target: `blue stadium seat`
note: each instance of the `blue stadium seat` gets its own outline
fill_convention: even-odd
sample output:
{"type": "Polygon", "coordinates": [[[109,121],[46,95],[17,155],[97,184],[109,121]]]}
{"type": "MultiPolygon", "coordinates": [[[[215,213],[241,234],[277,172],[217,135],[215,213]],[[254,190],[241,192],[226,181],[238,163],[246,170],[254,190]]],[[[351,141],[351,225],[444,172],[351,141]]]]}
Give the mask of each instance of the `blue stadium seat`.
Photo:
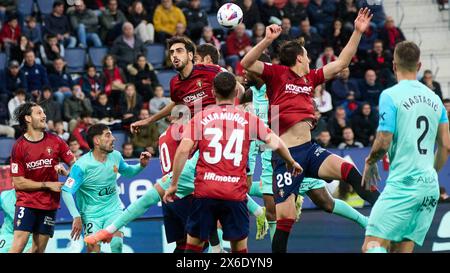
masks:
{"type": "Polygon", "coordinates": [[[158,69],[163,68],[165,60],[165,46],[161,44],[152,44],[147,46],[147,60],[152,64],[155,69],[158,69]]]}
{"type": "Polygon", "coordinates": [[[104,56],[106,56],[108,52],[108,48],[104,47],[97,47],[99,48],[94,47],[90,47],[88,51],[90,61],[97,69],[101,69],[103,66],[103,62],[104,56]]]}
{"type": "Polygon", "coordinates": [[[69,48],[65,49],[65,54],[64,58],[67,64],[66,71],[69,73],[79,73],[84,71],[84,69],[86,62],[86,53],[85,49],[81,48],[69,48]]]}
{"type": "Polygon", "coordinates": [[[122,145],[127,142],[127,138],[128,138],[125,132],[121,131],[112,131],[113,135],[115,138],[116,139],[114,143],[114,149],[119,151],[122,152],[122,145]]]}
{"type": "Polygon", "coordinates": [[[17,9],[23,16],[27,16],[32,14],[33,9],[33,5],[34,1],[32,0],[18,0],[17,3],[17,9]]]}
{"type": "Polygon", "coordinates": [[[165,92],[165,96],[168,96],[170,91],[170,82],[171,78],[177,74],[174,70],[162,70],[157,73],[157,77],[159,82],[163,87],[165,92]]]}
{"type": "Polygon", "coordinates": [[[37,0],[37,4],[42,15],[47,15],[52,13],[53,6],[54,0],[37,0]]]}
{"type": "Polygon", "coordinates": [[[200,6],[200,8],[207,12],[210,12],[212,4],[213,4],[213,0],[202,0],[200,6]]]}
{"type": "Polygon", "coordinates": [[[0,140],[0,148],[1,146],[0,153],[0,162],[3,163],[4,163],[7,158],[11,156],[10,155],[12,150],[12,148],[15,142],[15,139],[13,138],[9,138],[1,137],[0,140]]]}
{"type": "Polygon", "coordinates": [[[209,26],[210,26],[214,29],[222,29],[221,25],[218,23],[217,19],[217,15],[215,14],[209,14],[208,17],[209,26]]]}
{"type": "Polygon", "coordinates": [[[7,58],[6,53],[0,53],[0,71],[4,70],[6,68],[7,64],[7,58]]]}

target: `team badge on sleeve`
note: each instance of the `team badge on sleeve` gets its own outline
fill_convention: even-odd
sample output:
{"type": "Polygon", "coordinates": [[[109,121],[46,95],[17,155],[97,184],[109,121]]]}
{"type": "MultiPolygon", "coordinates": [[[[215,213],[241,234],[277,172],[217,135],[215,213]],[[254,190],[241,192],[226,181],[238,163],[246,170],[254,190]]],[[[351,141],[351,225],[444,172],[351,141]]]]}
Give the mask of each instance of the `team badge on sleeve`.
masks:
{"type": "Polygon", "coordinates": [[[72,188],[73,185],[75,181],[73,178],[70,177],[66,180],[65,185],[67,188],[72,188]]]}
{"type": "Polygon", "coordinates": [[[11,172],[15,174],[19,173],[18,172],[18,164],[16,163],[12,163],[11,166],[11,172]]]}

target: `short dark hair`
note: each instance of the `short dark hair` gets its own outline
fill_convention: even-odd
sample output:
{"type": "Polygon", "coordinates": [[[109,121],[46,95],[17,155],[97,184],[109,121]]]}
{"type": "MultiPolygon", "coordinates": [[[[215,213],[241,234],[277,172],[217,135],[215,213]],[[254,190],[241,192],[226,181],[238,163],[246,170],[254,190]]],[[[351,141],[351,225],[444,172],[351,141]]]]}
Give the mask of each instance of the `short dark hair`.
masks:
{"type": "Polygon", "coordinates": [[[217,95],[218,94],[221,98],[225,99],[230,98],[230,96],[235,89],[236,87],[236,80],[234,75],[228,72],[221,72],[215,76],[213,83],[214,89],[217,95]]]}
{"type": "Polygon", "coordinates": [[[341,130],[343,131],[349,129],[351,129],[353,131],[352,127],[348,126],[346,126],[341,130]]]}
{"type": "Polygon", "coordinates": [[[122,149],[126,148],[125,147],[125,146],[130,145],[134,148],[132,143],[130,142],[126,142],[122,144],[122,149]]]}
{"type": "Polygon", "coordinates": [[[394,51],[395,61],[397,66],[400,70],[404,70],[410,72],[417,72],[417,65],[420,59],[420,49],[414,42],[408,41],[404,41],[397,44],[394,51]]]}
{"type": "Polygon", "coordinates": [[[444,99],[443,100],[444,105],[446,103],[450,103],[450,98],[446,98],[444,99]]]}
{"type": "Polygon", "coordinates": [[[26,96],[26,90],[23,88],[19,88],[13,93],[16,95],[22,95],[26,96]]]}
{"type": "Polygon", "coordinates": [[[271,59],[269,55],[265,53],[263,53],[258,59],[259,61],[269,63],[271,62],[271,59]]]}
{"type": "Polygon", "coordinates": [[[51,87],[49,86],[46,86],[42,87],[42,92],[44,92],[48,90],[49,91],[52,93],[53,91],[51,87]]]}
{"type": "Polygon", "coordinates": [[[71,135],[67,142],[69,144],[72,142],[76,142],[74,141],[78,142],[78,140],[75,136],[71,135]]]}
{"type": "Polygon", "coordinates": [[[197,54],[201,56],[203,58],[207,56],[208,55],[211,57],[212,61],[214,64],[218,64],[220,54],[217,48],[210,44],[206,43],[201,45],[196,48],[197,52],[197,54]]]}
{"type": "Polygon", "coordinates": [[[167,47],[170,51],[170,47],[173,45],[177,43],[181,43],[184,44],[187,51],[188,52],[192,52],[194,56],[196,52],[196,48],[194,43],[188,38],[184,37],[181,37],[177,36],[179,37],[174,37],[168,40],[167,43],[167,47]]]}
{"type": "Polygon", "coordinates": [[[25,131],[27,130],[27,123],[25,119],[25,116],[31,116],[32,112],[32,108],[36,106],[40,106],[37,103],[33,102],[27,102],[17,107],[14,111],[14,116],[16,121],[20,123],[19,124],[22,130],[25,131]]]}
{"type": "Polygon", "coordinates": [[[427,74],[432,74],[432,71],[428,69],[424,71],[424,75],[427,74]]]}
{"type": "Polygon", "coordinates": [[[87,117],[91,117],[91,114],[85,111],[80,114],[80,119],[83,119],[87,117]]]}
{"type": "Polygon", "coordinates": [[[280,63],[283,65],[290,67],[294,66],[296,64],[296,60],[298,55],[303,55],[304,50],[303,48],[304,44],[304,40],[305,39],[301,38],[299,39],[288,41],[286,41],[281,45],[279,53],[280,63]]]}
{"type": "Polygon", "coordinates": [[[53,8],[54,8],[65,4],[61,1],[58,0],[53,3],[53,8]]]}
{"type": "Polygon", "coordinates": [[[90,149],[94,149],[94,140],[93,142],[94,137],[102,135],[105,130],[109,130],[109,128],[107,125],[99,123],[94,125],[89,128],[87,134],[86,139],[90,149]]]}

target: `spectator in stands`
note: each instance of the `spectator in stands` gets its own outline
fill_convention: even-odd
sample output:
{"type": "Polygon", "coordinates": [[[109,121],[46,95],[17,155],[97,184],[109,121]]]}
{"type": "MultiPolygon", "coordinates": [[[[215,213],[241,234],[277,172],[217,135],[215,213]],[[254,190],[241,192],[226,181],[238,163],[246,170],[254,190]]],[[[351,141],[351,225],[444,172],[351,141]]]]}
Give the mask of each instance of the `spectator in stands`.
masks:
{"type": "Polygon", "coordinates": [[[62,105],[66,97],[72,96],[71,90],[74,84],[72,78],[65,70],[65,63],[63,58],[59,57],[54,60],[52,69],[48,76],[50,84],[54,92],[54,96],[57,101],[62,105]]]}
{"type": "Polygon", "coordinates": [[[206,43],[214,45],[219,51],[221,48],[221,44],[219,40],[214,36],[212,27],[208,26],[205,26],[203,29],[202,35],[200,39],[198,44],[201,45],[206,43]]]}
{"type": "Polygon", "coordinates": [[[10,49],[13,46],[18,44],[20,35],[21,35],[21,29],[18,22],[18,18],[16,14],[11,14],[8,19],[7,24],[4,24],[0,32],[0,41],[3,48],[5,52],[9,55],[10,49]]]}
{"type": "Polygon", "coordinates": [[[117,38],[114,42],[110,53],[116,57],[118,66],[123,69],[126,69],[127,65],[134,63],[137,58],[137,56],[141,54],[146,55],[147,50],[143,42],[139,38],[134,35],[134,28],[132,24],[127,22],[122,25],[122,35],[117,38]]]}
{"type": "Polygon", "coordinates": [[[364,146],[361,142],[355,141],[354,136],[353,129],[350,127],[345,127],[343,130],[343,142],[338,145],[338,149],[360,148],[363,148],[364,146]]]}
{"type": "Polygon", "coordinates": [[[311,131],[311,135],[312,139],[317,139],[320,133],[327,130],[327,123],[326,121],[322,116],[319,110],[316,109],[315,112],[315,118],[317,121],[315,128],[311,131]]]}
{"type": "Polygon", "coordinates": [[[8,69],[5,72],[5,90],[0,97],[0,100],[4,102],[10,98],[17,89],[22,88],[26,90],[27,90],[27,82],[23,73],[20,73],[20,67],[19,63],[15,60],[11,60],[8,65],[8,69]]]}
{"type": "Polygon", "coordinates": [[[361,142],[365,146],[370,146],[375,138],[378,125],[377,116],[373,111],[369,103],[363,103],[359,108],[357,112],[352,116],[351,120],[351,124],[353,129],[355,133],[355,140],[361,142]]]}
{"type": "Polygon", "coordinates": [[[122,124],[125,126],[131,125],[130,124],[138,119],[139,113],[142,106],[142,99],[140,95],[136,91],[135,85],[130,83],[126,85],[125,90],[121,98],[121,104],[122,124]]]}
{"type": "Polygon", "coordinates": [[[122,155],[124,159],[130,159],[135,158],[134,149],[133,144],[129,142],[124,142],[122,146],[122,155]]]}
{"type": "Polygon", "coordinates": [[[95,101],[100,93],[104,91],[104,85],[102,77],[98,74],[95,66],[89,63],[86,67],[86,73],[80,79],[78,83],[81,86],[82,90],[86,97],[90,99],[91,101],[95,101]]]}
{"type": "Polygon", "coordinates": [[[129,16],[129,20],[132,24],[135,30],[134,31],[136,35],[143,43],[150,44],[154,42],[155,31],[153,24],[149,20],[149,16],[143,5],[141,1],[134,1],[131,7],[131,11],[129,16]]]}
{"type": "Polygon", "coordinates": [[[187,30],[185,25],[181,23],[177,23],[176,27],[176,31],[174,37],[183,37],[190,38],[187,35],[187,30]]]}
{"type": "Polygon", "coordinates": [[[49,34],[46,38],[44,42],[40,47],[40,54],[41,60],[43,65],[45,65],[47,69],[52,69],[54,61],[59,58],[63,58],[65,54],[64,53],[64,48],[62,44],[59,44],[56,36],[49,34]]]}
{"type": "MultiPolygon", "coordinates": [[[[0,102],[0,135],[5,136],[11,138],[15,137],[16,135],[15,129],[10,125],[8,121],[9,117],[9,110],[7,104],[3,102],[0,102]]],[[[18,134],[22,132],[18,132],[18,133],[17,136],[21,136],[18,134]]]]}
{"type": "Polygon", "coordinates": [[[446,109],[447,115],[450,119],[450,99],[447,98],[443,100],[443,103],[446,109]]]}
{"type": "Polygon", "coordinates": [[[42,37],[43,39],[41,28],[37,26],[36,18],[33,16],[28,16],[26,19],[26,24],[23,29],[23,35],[25,35],[32,44],[33,46],[38,44],[42,42],[42,37]]]}
{"type": "Polygon", "coordinates": [[[1,23],[5,22],[6,18],[6,15],[16,11],[17,9],[17,5],[16,0],[3,0],[1,1],[0,2],[0,23],[1,23]]]}
{"type": "Polygon", "coordinates": [[[450,197],[447,193],[445,187],[441,186],[439,188],[440,194],[439,201],[437,202],[442,203],[450,203],[450,197]]]}
{"type": "Polygon", "coordinates": [[[25,52],[25,60],[24,64],[21,69],[21,73],[23,73],[27,84],[27,92],[32,95],[33,99],[36,100],[40,96],[43,86],[48,86],[49,84],[47,73],[45,67],[41,65],[36,63],[35,58],[35,53],[31,50],[25,52]]]}
{"type": "Polygon", "coordinates": [[[264,25],[276,24],[281,25],[281,21],[282,17],[281,11],[274,5],[274,0],[266,0],[261,4],[259,9],[260,11],[261,20],[264,25]]]}
{"type": "Polygon", "coordinates": [[[351,34],[348,30],[343,27],[343,22],[339,19],[335,19],[333,22],[333,27],[327,32],[326,39],[326,43],[327,45],[332,47],[337,55],[339,55],[347,43],[349,39],[351,34]]]}
{"type": "Polygon", "coordinates": [[[256,4],[254,0],[243,0],[241,5],[240,6],[243,12],[243,22],[247,29],[252,29],[256,23],[262,22],[261,21],[260,12],[257,4],[256,4]]]}
{"type": "Polygon", "coordinates": [[[345,29],[346,28],[353,32],[353,25],[358,13],[358,9],[356,5],[355,0],[341,0],[338,5],[338,18],[341,18],[343,24],[345,29]]]}
{"type": "Polygon", "coordinates": [[[316,63],[316,67],[318,68],[322,67],[331,62],[335,61],[337,58],[337,57],[334,53],[333,47],[331,46],[326,46],[323,53],[318,56],[316,63]]]}
{"type": "Polygon", "coordinates": [[[377,80],[377,77],[375,71],[371,69],[368,69],[365,74],[365,78],[360,81],[360,83],[359,88],[361,93],[362,99],[363,100],[367,102],[373,107],[377,107],[379,102],[379,97],[383,89],[381,85],[377,80]]]}
{"type": "Polygon", "coordinates": [[[98,34],[99,30],[99,22],[98,18],[96,14],[93,10],[87,9],[84,0],[77,0],[75,6],[75,10],[70,11],[70,20],[72,28],[76,31],[80,47],[85,48],[88,46],[88,42],[92,43],[94,47],[102,47],[102,42],[98,34]]]}
{"type": "Polygon", "coordinates": [[[290,40],[291,40],[296,37],[297,34],[293,31],[290,19],[286,17],[283,17],[281,26],[282,28],[282,32],[275,41],[274,40],[273,46],[276,50],[278,53],[279,48],[283,42],[290,40]]]}
{"type": "MultiPolygon", "coordinates": [[[[139,154],[144,151],[149,151],[153,156],[158,149],[159,133],[157,125],[153,123],[148,124],[148,125],[141,127],[138,133],[132,135],[131,141],[135,150],[136,154],[139,154]]],[[[150,117],[148,109],[141,109],[139,115],[139,121],[150,117]]]]}
{"type": "Polygon", "coordinates": [[[336,147],[331,141],[331,136],[329,131],[328,130],[324,130],[323,132],[322,130],[317,138],[317,143],[322,147],[327,149],[336,148],[336,147]]]}
{"type": "Polygon", "coordinates": [[[227,52],[225,56],[225,59],[228,65],[230,65],[234,70],[236,67],[236,65],[240,60],[247,52],[251,50],[252,46],[251,45],[251,41],[249,37],[245,31],[245,25],[241,23],[235,28],[233,32],[229,34],[226,40],[226,44],[227,52]]]}
{"type": "Polygon", "coordinates": [[[96,123],[100,122],[108,124],[114,120],[115,114],[113,111],[113,107],[111,105],[108,100],[108,96],[104,93],[100,93],[93,105],[93,117],[96,123]]]}
{"type": "Polygon", "coordinates": [[[393,17],[389,15],[386,19],[384,27],[380,30],[380,38],[383,42],[383,44],[384,48],[388,49],[392,52],[394,52],[395,46],[398,43],[405,40],[405,37],[402,32],[401,29],[395,26],[393,17]]]}
{"type": "Polygon", "coordinates": [[[311,24],[318,29],[319,33],[322,35],[324,34],[326,29],[331,27],[337,9],[335,1],[327,0],[311,0],[307,8],[308,17],[311,21],[311,24]]]}
{"type": "Polygon", "coordinates": [[[394,84],[395,80],[394,75],[392,71],[392,54],[390,50],[383,50],[383,42],[380,40],[375,40],[372,51],[367,59],[367,68],[372,69],[377,73],[377,77],[384,88],[386,88],[394,84]]]}
{"type": "Polygon", "coordinates": [[[359,108],[360,104],[360,102],[355,100],[355,92],[353,91],[349,91],[345,100],[343,100],[341,105],[340,106],[344,108],[346,112],[346,116],[350,119],[353,115],[354,112],[359,108]]]}
{"type": "Polygon", "coordinates": [[[338,145],[342,142],[343,142],[343,129],[346,127],[350,126],[346,116],[346,112],[344,108],[339,106],[336,109],[334,117],[331,118],[328,123],[328,131],[330,132],[331,138],[332,143],[337,146],[338,145]]]}
{"type": "Polygon", "coordinates": [[[71,136],[68,141],[69,148],[70,150],[77,160],[82,156],[84,152],[80,149],[80,145],[77,139],[73,136],[71,136]]]}
{"type": "Polygon", "coordinates": [[[175,35],[176,31],[176,27],[177,23],[181,23],[186,26],[187,24],[186,19],[181,9],[177,7],[173,4],[172,0],[161,0],[161,4],[157,6],[156,10],[155,10],[153,18],[153,22],[156,34],[156,40],[160,43],[165,43],[165,41],[175,35]]]}
{"type": "Polygon", "coordinates": [[[334,105],[341,105],[347,98],[350,92],[353,92],[356,100],[361,100],[361,94],[359,90],[357,82],[354,80],[349,78],[350,76],[350,72],[349,68],[345,68],[340,72],[339,77],[332,82],[332,91],[331,93],[333,100],[334,105]]]}
{"type": "Polygon", "coordinates": [[[375,28],[371,25],[369,25],[369,26],[366,30],[362,36],[362,37],[358,46],[358,55],[360,59],[364,60],[368,55],[373,48],[374,44],[374,43],[378,38],[378,33],[375,28]]]}
{"type": "Polygon", "coordinates": [[[153,98],[154,94],[153,88],[160,83],[158,80],[153,67],[150,63],[148,63],[145,55],[139,55],[136,62],[133,64],[128,65],[127,70],[131,78],[130,80],[135,86],[139,95],[141,95],[144,102],[149,102],[150,99],[153,98]]]}
{"type": "Polygon", "coordinates": [[[359,8],[368,7],[370,8],[370,10],[373,15],[371,22],[376,25],[376,28],[379,29],[383,27],[385,22],[386,16],[384,10],[384,5],[382,4],[367,5],[367,1],[357,1],[357,4],[359,8]]]}
{"type": "Polygon", "coordinates": [[[62,121],[62,117],[61,112],[62,105],[56,101],[53,100],[52,91],[50,87],[44,87],[43,90],[42,95],[39,100],[39,104],[43,109],[46,115],[47,128],[50,130],[54,130],[55,128],[54,126],[56,121],[62,121]]]}
{"type": "Polygon", "coordinates": [[[9,58],[11,60],[16,60],[20,63],[22,63],[24,58],[25,52],[29,50],[33,50],[34,52],[34,46],[28,39],[25,35],[21,35],[19,39],[19,43],[10,47],[10,51],[9,58]]]}
{"type": "Polygon", "coordinates": [[[21,131],[19,124],[19,122],[15,120],[14,112],[16,108],[25,103],[26,99],[26,93],[25,89],[19,88],[13,93],[15,94],[13,98],[8,102],[8,109],[10,118],[9,125],[14,128],[15,132],[15,138],[19,138],[21,131]]]}
{"type": "Polygon", "coordinates": [[[304,46],[307,51],[312,64],[316,64],[315,63],[318,57],[323,51],[323,41],[322,37],[318,34],[313,32],[311,32],[311,28],[310,23],[308,19],[306,19],[301,22],[301,33],[300,37],[303,37],[305,44],[304,46]]]}
{"type": "Polygon", "coordinates": [[[60,137],[62,139],[67,142],[69,140],[70,134],[64,130],[64,125],[63,121],[56,121],[54,125],[54,133],[60,137]]]}
{"type": "Polygon", "coordinates": [[[72,136],[74,136],[77,140],[80,145],[80,148],[85,152],[89,151],[90,149],[86,139],[87,132],[89,128],[93,123],[91,116],[89,113],[84,112],[82,113],[81,113],[78,121],[75,127],[72,132],[72,136]]]}
{"type": "Polygon", "coordinates": [[[74,85],[72,89],[72,96],[64,99],[64,118],[69,124],[69,132],[72,132],[80,118],[82,113],[90,116],[93,111],[91,103],[89,99],[85,97],[85,96],[81,89],[81,85],[74,85]]]}
{"type": "Polygon", "coordinates": [[[284,6],[283,11],[283,16],[289,18],[293,26],[298,27],[302,21],[306,19],[308,15],[306,9],[303,4],[299,3],[299,1],[297,0],[289,0],[287,4],[284,6]]]}
{"type": "Polygon", "coordinates": [[[442,93],[440,84],[436,81],[433,80],[433,75],[431,70],[425,70],[423,76],[421,80],[421,82],[434,92],[437,95],[442,99],[442,93]]]}
{"type": "Polygon", "coordinates": [[[201,3],[200,0],[189,0],[189,6],[183,10],[187,23],[187,32],[190,38],[194,41],[198,41],[200,38],[204,27],[208,25],[208,17],[206,12],[200,6],[201,3]]]}
{"type": "MultiPolygon", "coordinates": [[[[260,23],[256,23],[253,28],[252,31],[252,45],[256,45],[257,44],[263,39],[264,39],[265,32],[265,28],[264,24],[260,23]]],[[[271,45],[270,47],[272,47],[271,45]]]]}
{"type": "Polygon", "coordinates": [[[329,92],[325,90],[325,85],[323,84],[317,86],[314,91],[314,100],[318,109],[322,116],[325,120],[329,119],[332,113],[333,107],[332,100],[331,96],[329,92]]]}
{"type": "Polygon", "coordinates": [[[65,47],[71,48],[75,47],[77,42],[76,38],[70,34],[71,26],[68,17],[64,13],[64,2],[58,0],[53,3],[53,9],[51,14],[45,17],[44,22],[44,34],[48,34],[55,35],[60,43],[63,43],[65,47]]]}
{"type": "Polygon", "coordinates": [[[125,88],[126,78],[121,68],[117,67],[114,56],[110,54],[105,56],[103,63],[103,74],[104,78],[105,92],[110,98],[110,100],[116,111],[119,104],[119,101],[121,94],[125,88]]]}
{"type": "MultiPolygon", "coordinates": [[[[160,111],[162,109],[171,102],[170,98],[164,96],[164,90],[162,86],[161,85],[157,85],[154,90],[155,96],[150,100],[149,107],[150,114],[153,115],[160,111]]],[[[155,123],[158,125],[159,132],[161,135],[166,129],[169,125],[169,122],[167,118],[163,119],[161,119],[155,123]]]]}
{"type": "Polygon", "coordinates": [[[118,7],[118,0],[109,0],[107,5],[107,9],[104,10],[100,18],[101,30],[101,35],[102,39],[107,45],[111,45],[116,38],[121,34],[121,30],[122,24],[126,22],[127,20],[124,14],[118,7]]]}

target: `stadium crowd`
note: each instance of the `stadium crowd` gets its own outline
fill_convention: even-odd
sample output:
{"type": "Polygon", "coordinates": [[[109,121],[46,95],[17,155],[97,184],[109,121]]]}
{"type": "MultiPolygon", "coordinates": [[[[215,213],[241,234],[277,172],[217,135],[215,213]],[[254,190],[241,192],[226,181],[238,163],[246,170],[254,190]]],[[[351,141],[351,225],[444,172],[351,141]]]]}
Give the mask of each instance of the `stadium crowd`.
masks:
{"type": "MultiPolygon", "coordinates": [[[[39,102],[46,111],[48,129],[67,141],[72,151],[78,156],[89,150],[84,135],[90,125],[101,122],[110,125],[113,130],[121,130],[128,136],[122,148],[124,157],[131,158],[146,150],[157,156],[158,137],[168,125],[167,119],[148,126],[135,135],[128,135],[130,123],[154,114],[170,102],[168,95],[168,80],[159,78],[161,74],[172,68],[166,56],[161,64],[151,63],[150,59],[157,57],[151,49],[157,44],[164,48],[166,39],[175,36],[187,36],[197,44],[211,43],[221,51],[220,64],[236,74],[245,85],[244,73],[239,61],[252,47],[264,37],[265,25],[275,23],[282,26],[283,32],[268,51],[273,63],[277,63],[278,46],[285,40],[303,38],[313,67],[320,67],[337,58],[350,36],[358,10],[367,1],[343,0],[231,0],[243,9],[243,23],[231,31],[225,30],[211,20],[220,6],[227,1],[197,0],[141,0],[78,0],[71,6],[61,1],[36,1],[34,8],[27,14],[22,11],[14,0],[0,0],[0,20],[2,25],[0,33],[1,54],[6,57],[0,75],[0,135],[16,138],[22,133],[12,115],[16,107],[28,100],[39,102]],[[83,68],[71,68],[73,49],[81,49],[83,68]],[[103,49],[100,63],[94,61],[93,54],[95,48],[103,49]],[[47,12],[37,2],[52,2],[47,12]]],[[[317,87],[314,92],[318,121],[312,136],[324,147],[341,149],[370,146],[374,139],[378,121],[378,99],[382,91],[396,83],[392,67],[392,55],[395,44],[406,39],[401,30],[396,26],[392,17],[386,15],[381,5],[369,6],[374,14],[371,27],[365,32],[350,66],[339,74],[338,79],[317,87]]],[[[440,84],[434,81],[431,70],[426,70],[421,81],[442,98],[440,84]]],[[[444,102],[450,114],[450,100],[445,98],[444,102]]]]}

